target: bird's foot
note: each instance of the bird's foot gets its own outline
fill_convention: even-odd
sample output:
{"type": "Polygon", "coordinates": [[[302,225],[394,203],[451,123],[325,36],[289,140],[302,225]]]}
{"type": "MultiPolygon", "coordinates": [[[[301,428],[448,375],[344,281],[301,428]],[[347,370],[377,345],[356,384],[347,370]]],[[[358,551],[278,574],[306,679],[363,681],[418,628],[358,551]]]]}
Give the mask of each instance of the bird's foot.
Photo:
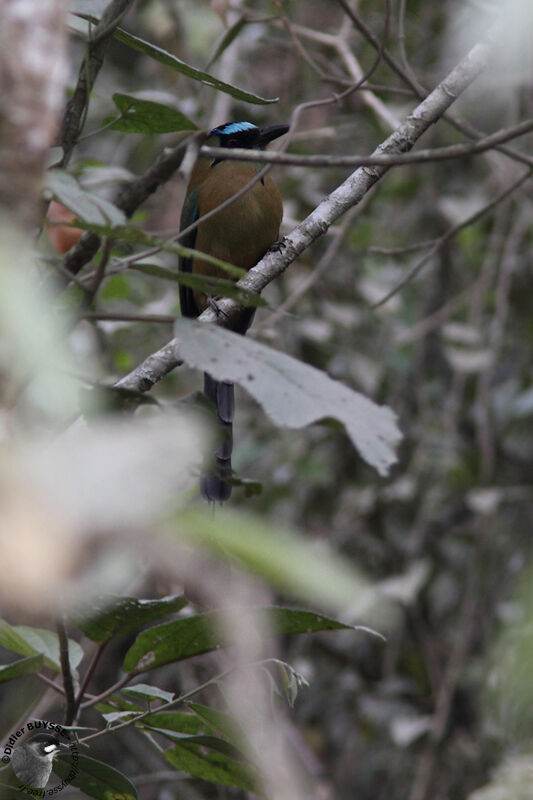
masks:
{"type": "Polygon", "coordinates": [[[286,245],[286,241],[284,236],[283,238],[278,241],[273,243],[268,249],[267,251],[268,253],[272,253],[281,252],[284,248],[286,245]]]}
{"type": "Polygon", "coordinates": [[[215,298],[211,296],[207,296],[207,302],[209,306],[214,312],[218,316],[224,316],[227,320],[228,316],[224,310],[220,306],[215,298]]]}

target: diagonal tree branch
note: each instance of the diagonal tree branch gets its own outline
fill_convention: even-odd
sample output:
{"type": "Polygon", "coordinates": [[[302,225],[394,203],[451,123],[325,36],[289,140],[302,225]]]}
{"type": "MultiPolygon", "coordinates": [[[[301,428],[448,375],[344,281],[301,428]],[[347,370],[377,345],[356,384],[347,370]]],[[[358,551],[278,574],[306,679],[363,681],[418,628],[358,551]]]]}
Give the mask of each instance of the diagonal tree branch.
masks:
{"type": "MultiPolygon", "coordinates": [[[[177,145],[168,151],[164,151],[158,160],[139,178],[122,189],[115,201],[115,205],[130,217],[141,204],[164,183],[172,177],[179,167],[184,181],[187,180],[202,141],[205,137],[205,132],[192,133],[188,131],[183,134],[177,145]]],[[[74,247],[65,256],[61,270],[64,275],[76,275],[91,259],[99,249],[102,238],[95,233],[85,232],[74,247]]]]}
{"type": "Polygon", "coordinates": [[[107,48],[115,30],[121,20],[132,4],[134,0],[112,0],[104,11],[100,20],[89,39],[87,45],[87,53],[81,64],[76,87],[72,96],[67,105],[62,125],[60,137],[60,144],[63,149],[63,156],[59,166],[64,168],[68,163],[82,129],[90,94],[103,63],[107,48]]]}
{"type": "MultiPolygon", "coordinates": [[[[238,282],[238,286],[259,293],[273,280],[282,274],[293,261],[349,209],[358,204],[366,194],[390,169],[390,165],[380,165],[359,167],[311,212],[284,240],[277,250],[271,251],[238,282]]],[[[494,27],[482,42],[475,45],[467,55],[449,74],[414,110],[400,126],[374,151],[373,156],[398,154],[408,152],[423,134],[435,123],[486,67],[492,50],[496,32],[494,27]]],[[[117,387],[139,391],[146,391],[180,363],[176,355],[177,341],[173,340],[158,351],[147,358],[136,368],[117,383],[117,387]]],[[[239,304],[226,298],[219,300],[217,313],[209,308],[198,317],[203,321],[231,327],[239,312],[239,304]]]]}
{"type": "MultiPolygon", "coordinates": [[[[394,72],[405,82],[420,99],[427,97],[429,91],[418,81],[413,73],[404,69],[402,65],[386,48],[383,53],[383,59],[394,72]]],[[[366,25],[360,16],[348,4],[347,0],[337,0],[352,21],[356,29],[361,33],[374,49],[378,49],[380,45],[379,40],[366,25]]],[[[469,138],[478,139],[484,136],[483,132],[450,113],[446,112],[442,117],[450,124],[469,138]]],[[[524,154],[502,144],[494,148],[499,152],[516,161],[532,166],[533,160],[524,154]]],[[[500,17],[499,23],[503,24],[500,17]]]]}

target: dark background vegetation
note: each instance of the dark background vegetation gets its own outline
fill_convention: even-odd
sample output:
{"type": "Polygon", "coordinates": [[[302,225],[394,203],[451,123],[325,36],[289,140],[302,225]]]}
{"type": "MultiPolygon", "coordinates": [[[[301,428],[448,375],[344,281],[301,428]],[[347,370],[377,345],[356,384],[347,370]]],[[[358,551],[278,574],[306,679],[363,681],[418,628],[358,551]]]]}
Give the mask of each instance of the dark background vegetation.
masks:
{"type": "MultiPolygon", "coordinates": [[[[401,611],[385,643],[361,633],[326,633],[281,641],[281,655],[311,681],[283,717],[296,753],[311,777],[316,797],[367,800],[438,800],[467,797],[486,783],[508,756],[524,754],[532,731],[527,679],[518,698],[489,697],[505,658],[512,660],[513,624],[527,620],[527,596],[516,594],[520,585],[527,587],[533,513],[533,399],[531,287],[532,194],[530,182],[441,244],[422,271],[380,308],[371,307],[401,280],[438,238],[488,203],[516,179],[525,167],[495,151],[462,159],[392,168],[347,221],[341,219],[264,292],[270,308],[257,314],[252,336],[315,367],[396,411],[404,437],[389,478],[381,479],[360,458],[343,433],[322,425],[295,432],[276,429],[246,393],[238,391],[234,463],[237,473],[262,483],[262,493],[249,498],[237,488],[231,503],[265,518],[273,527],[292,525],[318,546],[334,547],[375,581],[389,579],[401,611]],[[338,246],[309,287],[282,314],[275,311],[309,279],[334,240],[338,246]]],[[[202,129],[233,119],[247,119],[259,125],[287,121],[298,103],[328,97],[353,78],[342,55],[347,49],[365,71],[376,54],[334,0],[226,3],[153,0],[137,3],[124,28],[204,69],[225,31],[241,15],[260,21],[248,24],[210,68],[218,77],[263,96],[280,98],[276,105],[249,106],[193,81],[113,41],[91,98],[84,133],[96,131],[113,111],[111,94],[144,91],[147,98],[175,104],[202,129]]],[[[411,1],[393,4],[387,48],[424,87],[431,90],[486,30],[497,3],[411,1]],[[401,18],[408,63],[402,61],[401,18]]],[[[358,90],[344,102],[305,111],[291,150],[299,153],[368,154],[390,133],[385,114],[401,121],[419,102],[407,84],[383,62],[371,77],[372,97],[380,101],[382,114],[358,90]]],[[[110,384],[171,338],[171,326],[154,322],[81,322],[72,336],[80,372],[110,384]]],[[[453,106],[451,112],[487,133],[533,117],[532,65],[504,52],[453,106]]],[[[78,143],[70,168],[87,186],[95,165],[110,183],[94,189],[110,199],[115,195],[117,167],[140,175],[175,135],[145,136],[106,130],[78,143]]],[[[175,284],[130,271],[104,279],[95,306],[105,312],[180,314],[175,284]]],[[[347,168],[274,168],[285,206],[284,234],[350,173],[347,168]]],[[[178,230],[182,187],[170,180],[134,215],[134,223],[159,236],[178,230]]],[[[151,755],[140,755],[131,730],[119,744],[107,742],[100,756],[131,776],[157,768],[151,755]]],[[[160,402],[171,402],[199,387],[199,374],[182,366],[152,390],[160,402]]],[[[160,784],[145,789],[152,798],[239,796],[209,784],[160,784]]],[[[95,676],[94,693],[107,688],[130,641],[111,647],[95,676]]],[[[384,33],[384,4],[360,0],[356,11],[378,38],[384,33]]],[[[443,119],[423,138],[422,147],[444,146],[465,138],[443,119]]],[[[212,668],[208,658],[181,666],[180,686],[202,681],[212,668]]],[[[75,82],[85,46],[75,35],[69,41],[70,83],[75,82]]],[[[170,588],[154,576],[148,577],[139,595],[154,597],[170,588]]],[[[501,796],[531,797],[531,781],[519,791],[501,796]]],[[[39,243],[43,254],[53,255],[45,231],[39,243]]],[[[530,136],[511,144],[529,154],[530,136]]],[[[172,267],[176,258],[161,254],[157,263],[172,267]]],[[[25,691],[31,692],[36,678],[27,678],[25,691]]]]}

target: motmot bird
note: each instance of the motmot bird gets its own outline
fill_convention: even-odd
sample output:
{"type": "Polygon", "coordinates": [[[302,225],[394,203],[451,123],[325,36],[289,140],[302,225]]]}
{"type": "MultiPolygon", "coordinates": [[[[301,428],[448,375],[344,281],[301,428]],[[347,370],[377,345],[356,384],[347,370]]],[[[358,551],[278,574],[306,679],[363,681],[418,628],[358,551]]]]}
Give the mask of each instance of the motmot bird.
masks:
{"type": "MultiPolygon", "coordinates": [[[[275,183],[268,174],[256,182],[243,196],[204,222],[184,237],[182,243],[186,246],[215,257],[247,270],[254,266],[277,240],[283,212],[281,196],[275,183]]],[[[241,162],[220,158],[199,157],[190,177],[179,225],[182,230],[233,196],[256,176],[262,165],[252,162],[241,162]]],[[[224,439],[215,452],[215,465],[201,480],[202,496],[213,502],[223,502],[231,496],[231,482],[232,426],[234,414],[234,384],[214,380],[208,373],[204,373],[204,393],[216,408],[218,424],[224,428],[224,439]]],[[[290,126],[278,125],[259,127],[247,121],[225,123],[211,130],[204,144],[226,148],[264,149],[270,142],[286,133],[290,126]]],[[[180,285],[180,302],[182,316],[197,317],[212,300],[203,291],[180,285]]],[[[228,277],[224,270],[197,256],[193,258],[180,257],[180,270],[210,277],[228,277]]],[[[254,309],[245,309],[233,329],[244,335],[253,320],[254,309]]]]}

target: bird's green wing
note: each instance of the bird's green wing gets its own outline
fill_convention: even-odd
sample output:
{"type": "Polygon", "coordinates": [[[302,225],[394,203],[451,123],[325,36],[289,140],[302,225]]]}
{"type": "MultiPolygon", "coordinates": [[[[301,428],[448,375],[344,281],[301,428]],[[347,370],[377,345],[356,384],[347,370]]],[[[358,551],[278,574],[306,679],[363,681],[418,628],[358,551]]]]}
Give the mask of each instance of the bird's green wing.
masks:
{"type": "MultiPolygon", "coordinates": [[[[199,218],[198,195],[197,191],[193,190],[186,198],[183,206],[180,223],[180,231],[185,229],[199,218]]],[[[195,301],[192,288],[180,284],[179,290],[181,314],[186,317],[198,317],[199,310],[195,301]]],[[[194,249],[196,242],[198,228],[196,228],[179,241],[183,246],[194,249]]],[[[185,257],[179,256],[179,270],[185,272],[192,272],[193,268],[193,259],[189,257],[185,257]]]]}

